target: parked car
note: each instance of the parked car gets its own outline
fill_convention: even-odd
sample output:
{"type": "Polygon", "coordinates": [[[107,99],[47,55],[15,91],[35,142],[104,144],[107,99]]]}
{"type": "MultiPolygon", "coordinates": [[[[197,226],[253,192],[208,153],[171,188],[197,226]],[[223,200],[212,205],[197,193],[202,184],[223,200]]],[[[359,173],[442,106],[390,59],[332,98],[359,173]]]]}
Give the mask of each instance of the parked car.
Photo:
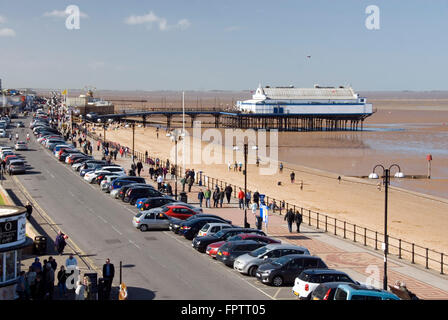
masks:
{"type": "Polygon", "coordinates": [[[213,222],[220,222],[221,220],[214,218],[210,217],[206,217],[204,218],[194,219],[183,223],[180,229],[179,233],[184,236],[187,240],[191,240],[197,235],[199,231],[205,224],[213,222]]]}
{"type": "Polygon", "coordinates": [[[169,223],[169,217],[162,213],[146,212],[138,212],[133,218],[132,222],[133,226],[141,231],[146,231],[154,229],[168,229],[169,223]]]}
{"type": "Polygon", "coordinates": [[[118,199],[123,200],[129,188],[140,187],[144,187],[154,189],[154,187],[150,185],[143,183],[131,183],[133,184],[128,184],[121,187],[119,192],[118,195],[118,199]]]}
{"type": "Polygon", "coordinates": [[[24,173],[26,172],[26,168],[25,163],[23,160],[14,160],[16,159],[9,161],[9,163],[7,166],[7,170],[10,175],[20,173],[24,173]]]}
{"type": "Polygon", "coordinates": [[[173,199],[168,197],[154,197],[152,198],[143,198],[141,199],[137,200],[136,205],[138,209],[142,211],[163,206],[163,205],[172,203],[177,201],[173,199]],[[139,201],[139,200],[140,200],[140,204],[139,201]]]}
{"type": "Polygon", "coordinates": [[[230,224],[221,222],[209,222],[211,223],[207,223],[199,230],[198,235],[199,236],[205,236],[214,234],[224,229],[232,227],[230,224]]]}
{"type": "Polygon", "coordinates": [[[123,197],[123,202],[128,203],[132,205],[135,205],[135,201],[139,198],[144,197],[162,197],[163,195],[162,193],[158,191],[153,188],[144,186],[146,187],[133,187],[128,189],[124,198],[123,197]]]}
{"type": "Polygon", "coordinates": [[[6,138],[7,137],[7,133],[5,129],[0,129],[0,137],[2,138],[6,138]]]}
{"type": "Polygon", "coordinates": [[[234,265],[234,269],[241,273],[246,274],[251,276],[255,276],[259,266],[263,264],[284,256],[292,254],[307,255],[311,255],[308,249],[304,247],[295,245],[287,244],[269,244],[264,247],[247,254],[241,256],[236,259],[234,265]]]}
{"type": "Polygon", "coordinates": [[[293,294],[294,294],[301,299],[311,299],[311,293],[322,283],[337,282],[354,283],[358,283],[351,278],[344,272],[336,270],[330,269],[306,269],[295,279],[294,286],[292,289],[293,294]]]}
{"type": "Polygon", "coordinates": [[[266,263],[261,264],[255,274],[257,279],[264,284],[272,285],[277,287],[285,284],[289,284],[293,283],[296,277],[303,271],[307,269],[318,268],[325,269],[329,268],[327,266],[320,257],[305,255],[290,254],[270,261],[266,263]]]}
{"type": "Polygon", "coordinates": [[[266,245],[267,244],[251,240],[238,240],[236,241],[231,241],[227,242],[219,248],[218,253],[217,251],[216,259],[224,264],[229,267],[233,267],[235,259],[241,255],[248,253],[266,245]]]}
{"type": "Polygon", "coordinates": [[[207,246],[206,253],[207,254],[213,258],[216,258],[216,255],[220,247],[224,244],[231,241],[247,240],[251,240],[259,242],[265,244],[281,244],[281,241],[273,239],[269,237],[257,234],[246,234],[242,233],[244,234],[239,234],[231,237],[225,241],[219,241],[211,244],[207,246]]]}
{"type": "Polygon", "coordinates": [[[109,192],[110,191],[111,191],[118,188],[118,189],[127,184],[133,183],[137,183],[146,184],[145,179],[141,177],[123,176],[121,178],[116,180],[111,184],[109,192]]]}
{"type": "Polygon", "coordinates": [[[193,239],[192,246],[200,252],[204,253],[208,245],[212,243],[220,241],[224,241],[233,236],[242,233],[254,233],[263,235],[267,235],[263,231],[255,229],[247,228],[232,228],[228,229],[224,229],[215,234],[207,236],[201,237],[196,237],[193,239]]]}
{"type": "Polygon", "coordinates": [[[342,284],[338,286],[334,295],[334,300],[400,300],[399,297],[394,294],[384,290],[378,289],[370,286],[355,284],[342,284]]]}
{"type": "Polygon", "coordinates": [[[28,147],[26,142],[22,141],[18,141],[15,145],[15,150],[20,151],[24,151],[28,150],[28,147]]]}
{"type": "Polygon", "coordinates": [[[96,178],[103,174],[105,175],[108,174],[114,174],[108,171],[105,171],[101,169],[98,170],[92,171],[86,173],[83,178],[86,181],[90,183],[92,183],[96,182],[96,178]]]}
{"type": "Polygon", "coordinates": [[[311,294],[310,300],[334,300],[334,295],[336,291],[337,288],[342,284],[346,284],[346,282],[329,282],[327,283],[322,283],[317,286],[313,291],[311,294]]]}
{"type": "Polygon", "coordinates": [[[113,174],[111,175],[105,176],[105,177],[100,183],[100,190],[107,193],[109,192],[109,188],[112,182],[120,177],[120,176],[113,174]]]}
{"type": "Polygon", "coordinates": [[[177,218],[183,220],[185,220],[191,216],[192,216],[197,214],[201,212],[197,210],[185,205],[175,204],[167,204],[169,205],[165,205],[163,211],[162,209],[163,214],[164,212],[167,216],[177,218]]]}
{"type": "Polygon", "coordinates": [[[174,204],[180,204],[186,206],[188,206],[193,209],[199,212],[198,213],[198,214],[192,216],[184,220],[183,220],[176,218],[171,217],[170,222],[170,230],[177,234],[178,234],[180,228],[183,222],[198,218],[207,217],[213,217],[219,219],[224,223],[232,224],[232,221],[228,220],[227,220],[219,216],[210,214],[206,214],[202,213],[202,208],[198,208],[193,206],[194,205],[187,204],[180,202],[176,202],[178,203],[171,203],[174,204]]]}
{"type": "Polygon", "coordinates": [[[20,121],[17,121],[16,123],[16,127],[19,128],[20,128],[24,127],[24,123],[20,121]]]}

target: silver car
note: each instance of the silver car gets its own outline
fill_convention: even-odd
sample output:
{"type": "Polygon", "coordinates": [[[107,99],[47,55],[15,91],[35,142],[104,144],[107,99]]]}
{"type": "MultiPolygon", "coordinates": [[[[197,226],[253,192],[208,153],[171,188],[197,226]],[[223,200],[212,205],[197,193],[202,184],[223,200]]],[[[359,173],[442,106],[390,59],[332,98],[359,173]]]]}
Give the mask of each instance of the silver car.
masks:
{"type": "Polygon", "coordinates": [[[132,223],[134,227],[135,227],[141,231],[144,231],[156,229],[169,229],[169,217],[162,213],[158,213],[143,211],[138,213],[133,218],[132,223]]]}
{"type": "Polygon", "coordinates": [[[8,169],[9,174],[24,173],[26,172],[26,166],[23,160],[11,160],[9,163],[8,167],[7,171],[8,169]]]}
{"type": "Polygon", "coordinates": [[[111,175],[107,176],[101,181],[100,186],[101,191],[108,193],[110,192],[109,189],[109,187],[113,181],[114,180],[119,177],[121,176],[119,175],[111,175]]]}
{"type": "Polygon", "coordinates": [[[293,245],[287,244],[270,244],[255,250],[249,253],[239,256],[234,262],[234,269],[240,272],[240,273],[247,274],[251,276],[255,276],[258,267],[262,264],[283,256],[293,254],[298,254],[311,255],[307,248],[300,246],[293,245]]]}

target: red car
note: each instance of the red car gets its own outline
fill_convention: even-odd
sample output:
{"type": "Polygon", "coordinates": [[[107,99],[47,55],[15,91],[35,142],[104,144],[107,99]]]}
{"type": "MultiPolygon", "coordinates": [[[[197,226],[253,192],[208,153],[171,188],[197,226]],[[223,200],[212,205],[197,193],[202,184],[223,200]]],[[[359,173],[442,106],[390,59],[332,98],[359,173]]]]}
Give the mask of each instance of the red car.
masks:
{"type": "Polygon", "coordinates": [[[186,206],[180,205],[166,205],[166,206],[162,212],[166,215],[170,217],[179,218],[177,219],[185,220],[188,218],[201,212],[195,210],[186,206]]]}
{"type": "MultiPolygon", "coordinates": [[[[265,236],[254,234],[249,234],[243,233],[245,234],[239,234],[228,239],[227,241],[246,240],[252,240],[265,243],[268,244],[275,243],[279,244],[282,242],[265,236]]],[[[216,258],[216,255],[219,249],[222,245],[226,243],[226,241],[218,241],[220,242],[215,242],[207,246],[206,253],[213,258],[216,258]]]]}

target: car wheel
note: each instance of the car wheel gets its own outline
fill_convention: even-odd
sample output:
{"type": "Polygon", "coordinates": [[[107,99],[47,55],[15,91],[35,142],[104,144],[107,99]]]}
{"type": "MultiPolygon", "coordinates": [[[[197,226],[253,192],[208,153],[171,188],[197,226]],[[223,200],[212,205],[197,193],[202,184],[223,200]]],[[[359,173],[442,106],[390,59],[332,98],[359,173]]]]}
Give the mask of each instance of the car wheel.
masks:
{"type": "Polygon", "coordinates": [[[253,266],[249,269],[248,273],[250,276],[255,277],[257,269],[258,269],[258,266],[253,266]]]}
{"type": "Polygon", "coordinates": [[[141,225],[140,227],[140,231],[144,232],[147,231],[148,231],[148,226],[144,224],[145,225],[141,225]]]}
{"type": "Polygon", "coordinates": [[[136,200],[131,200],[130,203],[131,205],[135,205],[136,200]]]}
{"type": "Polygon", "coordinates": [[[275,276],[272,281],[272,284],[277,287],[281,286],[283,284],[283,280],[281,276],[275,276]]]}

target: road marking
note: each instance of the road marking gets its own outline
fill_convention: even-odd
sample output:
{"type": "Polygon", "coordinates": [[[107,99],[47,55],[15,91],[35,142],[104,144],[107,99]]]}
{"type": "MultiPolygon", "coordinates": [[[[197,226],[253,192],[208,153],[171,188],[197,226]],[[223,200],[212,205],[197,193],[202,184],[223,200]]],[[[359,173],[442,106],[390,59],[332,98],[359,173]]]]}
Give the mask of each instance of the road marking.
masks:
{"type": "Polygon", "coordinates": [[[141,248],[136,244],[136,243],[131,240],[128,239],[128,241],[139,249],[141,248]]]}
{"type": "Polygon", "coordinates": [[[104,223],[108,223],[103,217],[98,215],[97,217],[103,221],[104,223]]]}
{"type": "Polygon", "coordinates": [[[111,224],[112,229],[114,229],[118,234],[123,235],[121,232],[112,225],[111,224]]]}

